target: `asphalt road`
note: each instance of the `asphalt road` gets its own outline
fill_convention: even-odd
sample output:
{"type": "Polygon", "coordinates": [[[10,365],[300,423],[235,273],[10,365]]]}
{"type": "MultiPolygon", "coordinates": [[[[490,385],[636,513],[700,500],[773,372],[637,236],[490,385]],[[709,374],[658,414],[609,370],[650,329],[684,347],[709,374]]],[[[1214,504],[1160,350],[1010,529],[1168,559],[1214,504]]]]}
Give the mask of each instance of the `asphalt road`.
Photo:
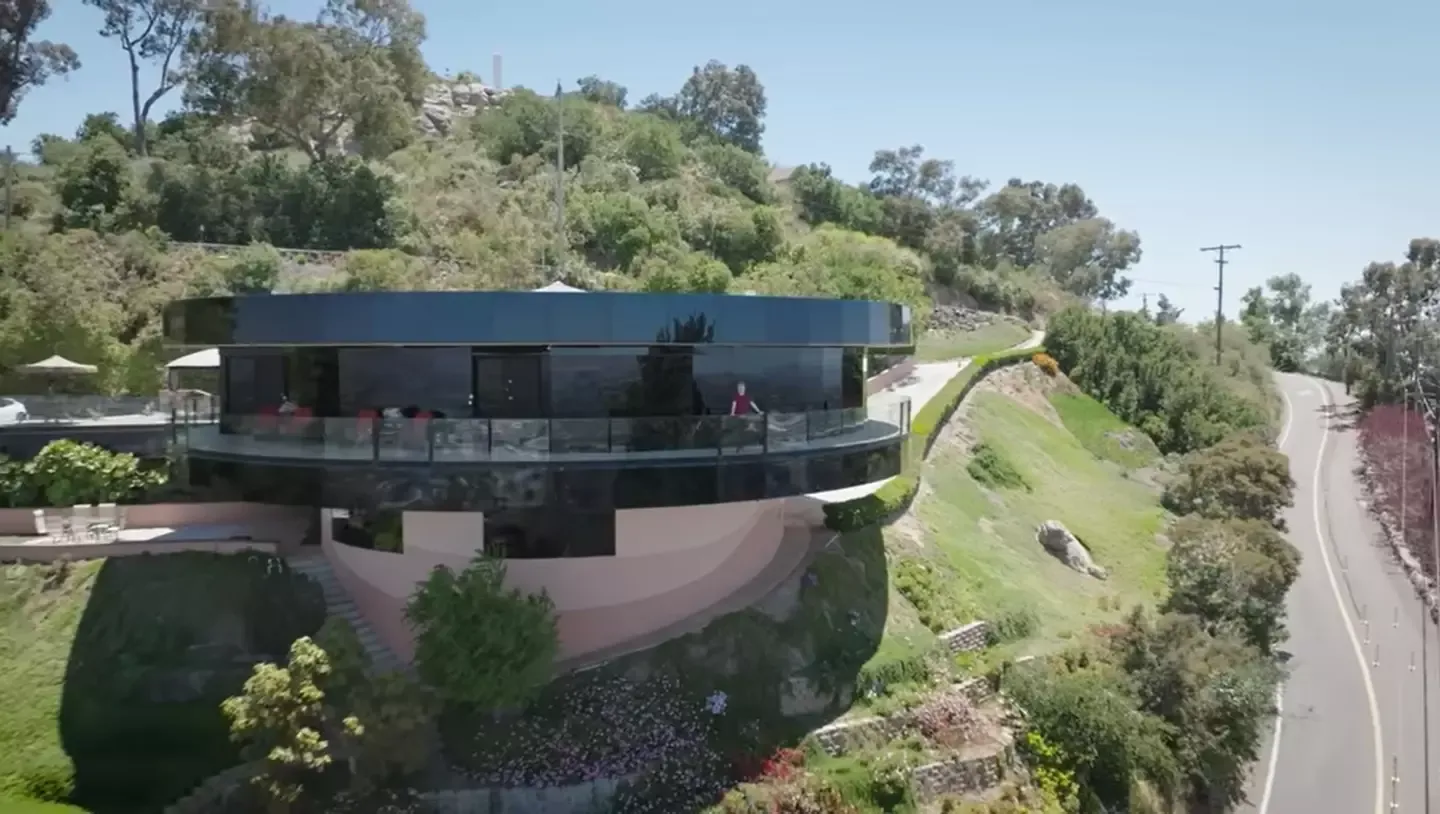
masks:
{"type": "Polygon", "coordinates": [[[1296,483],[1296,505],[1285,515],[1290,538],[1303,555],[1301,574],[1288,600],[1290,675],[1282,690],[1276,731],[1268,738],[1255,771],[1246,810],[1266,814],[1440,814],[1440,646],[1434,624],[1423,624],[1420,604],[1366,508],[1364,491],[1354,475],[1359,459],[1350,400],[1339,385],[1283,373],[1276,378],[1287,403],[1287,422],[1280,439],[1296,483]],[[1422,629],[1429,636],[1430,808],[1426,808],[1422,647],[1422,629]]]}

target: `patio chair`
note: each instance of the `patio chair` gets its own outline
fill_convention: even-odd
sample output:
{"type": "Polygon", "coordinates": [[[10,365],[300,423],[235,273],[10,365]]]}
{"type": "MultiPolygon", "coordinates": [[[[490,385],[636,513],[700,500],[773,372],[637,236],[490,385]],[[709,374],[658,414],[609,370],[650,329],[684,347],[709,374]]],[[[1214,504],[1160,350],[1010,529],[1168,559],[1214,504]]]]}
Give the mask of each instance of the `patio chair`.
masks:
{"type": "Polygon", "coordinates": [[[77,537],[88,536],[91,524],[94,520],[94,506],[90,504],[78,504],[71,507],[70,518],[72,536],[77,537]]]}
{"type": "Polygon", "coordinates": [[[118,534],[121,527],[121,515],[119,507],[114,503],[102,503],[97,506],[95,516],[90,525],[89,530],[97,536],[104,536],[113,540],[118,534]]]}

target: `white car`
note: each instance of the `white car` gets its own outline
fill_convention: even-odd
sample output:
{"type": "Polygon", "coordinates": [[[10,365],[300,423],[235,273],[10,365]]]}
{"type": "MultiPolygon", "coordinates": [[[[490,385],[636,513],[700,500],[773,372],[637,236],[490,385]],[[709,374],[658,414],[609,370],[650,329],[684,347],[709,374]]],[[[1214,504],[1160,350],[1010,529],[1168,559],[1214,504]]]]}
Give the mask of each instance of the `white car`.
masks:
{"type": "Polygon", "coordinates": [[[25,422],[28,418],[28,413],[25,406],[20,402],[14,399],[6,397],[0,397],[0,426],[17,424],[25,422]]]}

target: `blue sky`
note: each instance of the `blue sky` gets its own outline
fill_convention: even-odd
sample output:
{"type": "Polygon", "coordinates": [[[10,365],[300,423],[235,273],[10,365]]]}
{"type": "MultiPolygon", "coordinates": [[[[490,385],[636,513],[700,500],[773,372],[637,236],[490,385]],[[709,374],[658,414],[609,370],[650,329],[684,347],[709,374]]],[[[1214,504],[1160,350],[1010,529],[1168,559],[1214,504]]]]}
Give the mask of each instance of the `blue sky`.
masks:
{"type": "MultiPolygon", "coordinates": [[[[1399,260],[1410,237],[1440,235],[1433,185],[1440,167],[1435,146],[1440,129],[1440,63],[1431,56],[1440,3],[1232,0],[1197,3],[1114,0],[1107,2],[799,2],[747,0],[695,4],[641,0],[534,0],[508,4],[415,0],[429,22],[428,61],[438,71],[472,70],[488,81],[493,52],[504,54],[504,82],[543,89],[593,73],[628,86],[632,99],[677,89],[693,67],[712,58],[754,67],[769,94],[765,153],[777,164],[828,162],[846,180],[863,181],[873,150],[918,143],[931,155],[954,160],[957,171],[1001,183],[1009,177],[1080,183],[1108,217],[1142,236],[1144,253],[1134,290],[1168,294],[1194,318],[1213,312],[1215,266],[1197,248],[1223,242],[1244,245],[1227,268],[1226,311],[1232,315],[1243,289],[1275,274],[1297,272],[1327,299],[1372,260],[1399,260]]],[[[75,46],[85,66],[78,74],[30,93],[0,140],[22,151],[38,132],[72,133],[85,112],[127,108],[127,70],[119,47],[98,37],[99,14],[75,0],[61,0],[39,35],[75,46]]],[[[271,9],[294,16],[313,16],[319,0],[272,0],[271,9]]]]}

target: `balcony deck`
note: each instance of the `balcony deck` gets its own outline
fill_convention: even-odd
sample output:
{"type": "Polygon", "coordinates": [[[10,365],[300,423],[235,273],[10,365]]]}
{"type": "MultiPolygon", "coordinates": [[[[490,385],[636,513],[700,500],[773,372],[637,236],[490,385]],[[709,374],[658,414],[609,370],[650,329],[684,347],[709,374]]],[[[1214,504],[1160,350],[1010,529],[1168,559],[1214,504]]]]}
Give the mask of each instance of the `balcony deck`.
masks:
{"type": "Polygon", "coordinates": [[[697,419],[491,420],[479,419],[378,421],[373,427],[350,419],[310,419],[298,427],[277,422],[263,428],[248,418],[224,434],[215,424],[176,426],[178,443],[191,454],[310,463],[388,464],[569,463],[696,461],[804,453],[873,445],[902,437],[908,430],[908,402],[895,404],[880,417],[865,416],[865,410],[786,414],[739,418],[705,417],[697,419]]]}

